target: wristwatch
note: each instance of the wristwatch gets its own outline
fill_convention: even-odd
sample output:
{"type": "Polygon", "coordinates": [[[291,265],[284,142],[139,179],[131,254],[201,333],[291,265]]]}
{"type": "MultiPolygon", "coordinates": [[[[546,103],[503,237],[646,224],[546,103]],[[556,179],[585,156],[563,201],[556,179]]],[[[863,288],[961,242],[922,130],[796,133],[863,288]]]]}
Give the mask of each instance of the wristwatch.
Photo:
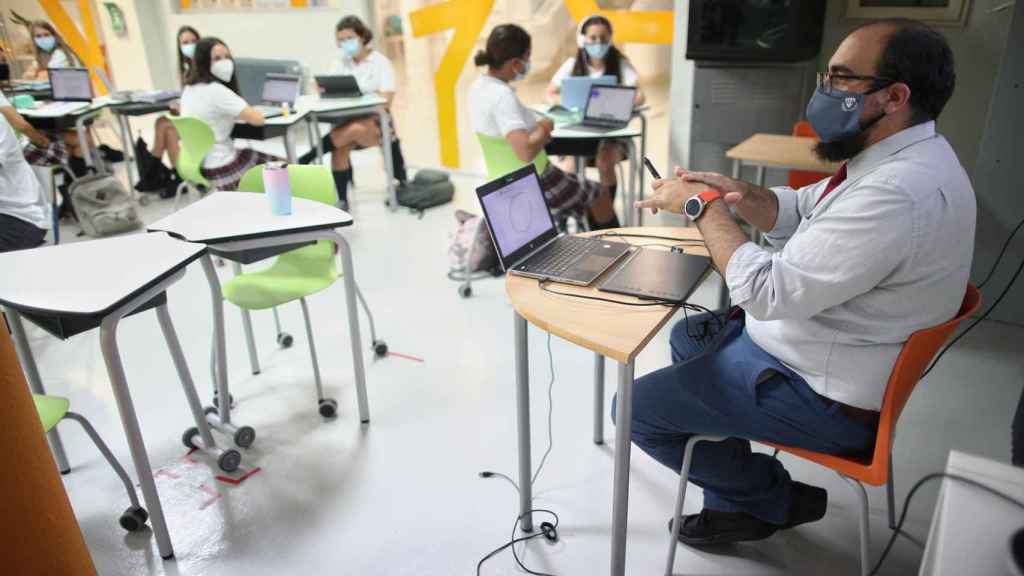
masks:
{"type": "Polygon", "coordinates": [[[684,214],[692,221],[696,221],[703,213],[707,205],[716,200],[722,197],[721,193],[713,190],[707,190],[697,195],[691,197],[684,203],[683,210],[684,214]]]}

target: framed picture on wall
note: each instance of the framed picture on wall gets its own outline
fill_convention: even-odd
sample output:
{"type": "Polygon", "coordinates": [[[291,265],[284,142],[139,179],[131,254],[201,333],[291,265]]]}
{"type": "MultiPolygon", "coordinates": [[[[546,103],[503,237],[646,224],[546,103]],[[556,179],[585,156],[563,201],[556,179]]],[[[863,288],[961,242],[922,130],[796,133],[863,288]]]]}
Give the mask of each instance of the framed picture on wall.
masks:
{"type": "Polygon", "coordinates": [[[847,0],[846,17],[854,19],[877,19],[899,17],[921,20],[940,25],[963,26],[966,21],[970,0],[847,0]]]}

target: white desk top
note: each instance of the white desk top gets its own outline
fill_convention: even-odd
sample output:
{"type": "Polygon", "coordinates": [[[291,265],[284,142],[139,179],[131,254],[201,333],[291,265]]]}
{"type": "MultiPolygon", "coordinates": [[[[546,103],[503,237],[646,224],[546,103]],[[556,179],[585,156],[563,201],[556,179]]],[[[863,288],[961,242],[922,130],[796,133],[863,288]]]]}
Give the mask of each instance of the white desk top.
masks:
{"type": "Polygon", "coordinates": [[[356,98],[334,98],[322,99],[317,95],[304,95],[299,97],[296,102],[296,110],[305,111],[316,113],[322,113],[337,112],[362,108],[370,108],[380,106],[386,104],[386,100],[378,95],[374,94],[372,95],[366,95],[356,98]]]}
{"type": "Polygon", "coordinates": [[[212,194],[148,226],[149,231],[163,231],[190,242],[213,244],[261,238],[342,227],[351,225],[353,220],[349,214],[331,205],[301,198],[292,198],[292,214],[285,216],[274,215],[265,194],[223,191],[212,194]]]}
{"type": "Polygon", "coordinates": [[[582,139],[580,140],[592,139],[634,138],[642,135],[641,131],[631,127],[627,127],[617,130],[599,133],[595,132],[585,131],[556,126],[551,135],[555,139],[582,139]]]}
{"type": "Polygon", "coordinates": [[[296,109],[297,110],[292,110],[288,116],[276,116],[265,120],[265,126],[284,125],[292,125],[305,118],[309,111],[296,109]]]}
{"type": "Polygon", "coordinates": [[[113,103],[109,98],[98,98],[93,100],[88,107],[77,109],[73,112],[57,114],[47,113],[45,109],[19,109],[18,112],[24,116],[38,118],[58,118],[68,116],[77,116],[98,111],[109,106],[113,103]]]}
{"type": "Polygon", "coordinates": [[[204,254],[206,246],[179,241],[163,234],[135,234],[125,236],[44,247],[0,254],[0,302],[19,310],[48,314],[64,314],[78,316],[94,316],[107,314],[145,290],[150,288],[204,254]]]}

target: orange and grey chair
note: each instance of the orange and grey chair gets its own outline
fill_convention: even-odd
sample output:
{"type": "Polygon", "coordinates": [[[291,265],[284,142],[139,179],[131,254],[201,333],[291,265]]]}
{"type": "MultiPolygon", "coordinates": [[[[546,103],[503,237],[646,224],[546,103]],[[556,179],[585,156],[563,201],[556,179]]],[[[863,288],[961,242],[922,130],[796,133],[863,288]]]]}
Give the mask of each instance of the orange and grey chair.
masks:
{"type": "MultiPolygon", "coordinates": [[[[867,575],[871,571],[868,505],[868,497],[862,483],[887,487],[888,520],[890,529],[895,529],[895,508],[892,472],[892,448],[895,424],[925,369],[958,325],[977,310],[981,302],[980,292],[972,285],[968,285],[960,310],[954,318],[940,325],[913,333],[904,345],[891,372],[883,399],[873,454],[866,456],[838,456],[770,443],[765,444],[821,465],[834,471],[854,489],[859,501],[860,535],[860,561],[862,574],[867,575]]],[[[720,441],[725,438],[712,436],[692,436],[685,446],[677,498],[673,518],[680,518],[683,507],[694,445],[702,441],[720,441]]],[[[666,572],[670,576],[672,572],[680,522],[673,522],[666,572]]]]}
{"type": "MultiPolygon", "coordinates": [[[[831,176],[831,174],[819,172],[794,170],[790,170],[788,176],[788,186],[795,189],[810,185],[831,176]]],[[[793,128],[792,135],[800,137],[808,137],[817,139],[818,137],[809,121],[803,120],[796,123],[793,128]]]]}

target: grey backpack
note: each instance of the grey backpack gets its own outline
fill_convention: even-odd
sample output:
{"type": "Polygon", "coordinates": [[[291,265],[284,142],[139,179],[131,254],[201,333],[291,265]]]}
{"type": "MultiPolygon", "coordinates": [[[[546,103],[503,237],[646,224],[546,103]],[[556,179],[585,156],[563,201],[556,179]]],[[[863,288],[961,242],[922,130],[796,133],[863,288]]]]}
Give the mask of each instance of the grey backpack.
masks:
{"type": "Polygon", "coordinates": [[[121,183],[110,174],[91,174],[77,179],[70,185],[69,192],[73,208],[84,233],[91,237],[100,237],[136,229],[142,225],[138,213],[138,204],[121,183]]]}

